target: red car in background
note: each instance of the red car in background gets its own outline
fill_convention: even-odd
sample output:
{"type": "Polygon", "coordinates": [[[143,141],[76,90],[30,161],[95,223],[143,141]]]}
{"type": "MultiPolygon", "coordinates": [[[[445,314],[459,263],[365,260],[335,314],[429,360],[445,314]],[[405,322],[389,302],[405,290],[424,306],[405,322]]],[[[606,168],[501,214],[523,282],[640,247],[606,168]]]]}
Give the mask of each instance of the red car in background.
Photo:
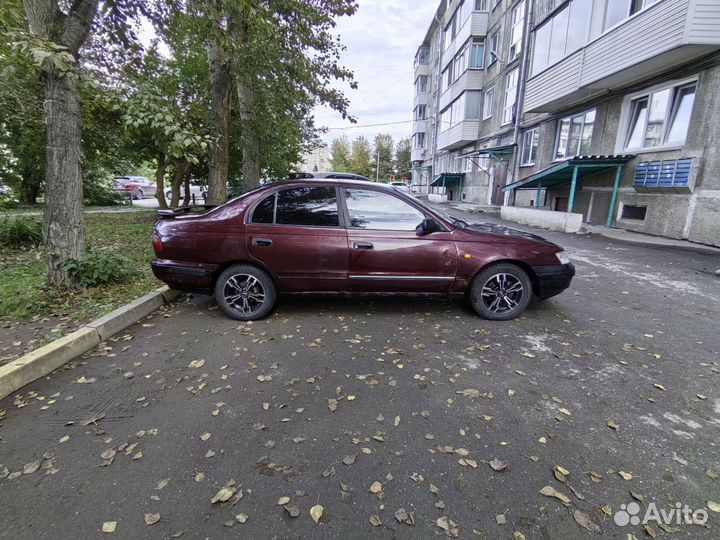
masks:
{"type": "Polygon", "coordinates": [[[460,219],[443,216],[405,193],[380,184],[356,181],[314,179],[275,183],[247,193],[201,215],[179,215],[171,211],[161,211],[151,237],[157,258],[151,263],[155,275],[174,289],[214,295],[222,312],[238,320],[256,320],[269,314],[281,294],[425,294],[467,296],[478,315],[491,320],[510,320],[524,311],[533,296],[544,300],[568,288],[575,270],[562,248],[538,236],[495,225],[470,225],[460,219]]]}
{"type": "Polygon", "coordinates": [[[157,187],[155,183],[151,182],[148,178],[140,176],[120,176],[113,179],[113,192],[125,195],[134,199],[142,199],[145,197],[154,197],[157,191],[157,187]]]}

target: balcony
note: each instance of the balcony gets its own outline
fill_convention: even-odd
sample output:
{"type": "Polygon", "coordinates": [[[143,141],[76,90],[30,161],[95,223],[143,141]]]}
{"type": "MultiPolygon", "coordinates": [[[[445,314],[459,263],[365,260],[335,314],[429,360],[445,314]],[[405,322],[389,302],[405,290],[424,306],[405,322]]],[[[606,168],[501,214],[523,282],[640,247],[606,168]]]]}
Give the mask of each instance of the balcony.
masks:
{"type": "Polygon", "coordinates": [[[445,50],[442,55],[442,66],[443,68],[453,59],[456,54],[471,36],[475,36],[479,37],[487,35],[489,14],[486,12],[472,12],[471,16],[467,19],[463,25],[458,31],[454,39],[445,50]]]}
{"type": "Polygon", "coordinates": [[[484,71],[476,69],[468,69],[440,96],[439,105],[439,110],[443,110],[466,90],[482,90],[484,79],[484,71]]]}
{"type": "Polygon", "coordinates": [[[612,28],[561,61],[529,79],[527,83],[524,104],[525,112],[551,112],[577,104],[602,94],[635,84],[704,56],[720,48],[720,4],[715,0],[661,0],[612,28]]]}
{"type": "Polygon", "coordinates": [[[422,161],[425,159],[428,152],[425,148],[413,148],[411,151],[411,161],[422,161]]]}
{"type": "Polygon", "coordinates": [[[414,108],[420,105],[427,105],[428,103],[428,99],[429,93],[427,92],[420,92],[415,95],[413,103],[413,108],[414,108]]]}
{"type": "Polygon", "coordinates": [[[414,134],[417,133],[423,133],[427,131],[427,119],[417,119],[413,121],[412,126],[412,132],[410,132],[414,134]]]}
{"type": "Polygon", "coordinates": [[[416,64],[414,68],[414,77],[416,78],[419,76],[424,75],[428,76],[431,72],[430,66],[427,64],[416,64]]]}
{"type": "Polygon", "coordinates": [[[437,135],[437,146],[438,150],[451,150],[469,143],[475,142],[478,138],[480,121],[475,120],[466,120],[446,130],[437,135]]]}

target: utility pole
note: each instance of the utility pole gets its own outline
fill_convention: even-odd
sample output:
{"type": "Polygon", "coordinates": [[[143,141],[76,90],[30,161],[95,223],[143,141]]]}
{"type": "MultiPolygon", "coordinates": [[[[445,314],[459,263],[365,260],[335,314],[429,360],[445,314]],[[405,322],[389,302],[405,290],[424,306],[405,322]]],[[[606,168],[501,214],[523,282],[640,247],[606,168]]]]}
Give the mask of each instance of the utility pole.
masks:
{"type": "Polygon", "coordinates": [[[379,180],[379,161],[380,147],[377,143],[376,146],[376,182],[380,181],[379,180]]]}

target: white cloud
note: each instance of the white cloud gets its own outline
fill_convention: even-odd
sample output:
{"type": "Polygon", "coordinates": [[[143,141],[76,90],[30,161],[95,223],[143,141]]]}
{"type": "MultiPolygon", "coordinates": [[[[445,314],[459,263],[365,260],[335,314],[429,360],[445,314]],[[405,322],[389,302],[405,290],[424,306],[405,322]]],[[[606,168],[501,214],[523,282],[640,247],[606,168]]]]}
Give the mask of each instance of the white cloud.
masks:
{"type": "MultiPolygon", "coordinates": [[[[327,141],[344,132],[351,139],[360,134],[372,139],[376,133],[385,132],[392,134],[395,140],[410,135],[413,97],[413,62],[415,53],[426,33],[438,5],[434,0],[360,0],[358,10],[355,15],[338,20],[336,30],[347,49],[341,56],[341,63],[354,72],[358,90],[352,90],[346,85],[338,84],[350,101],[350,114],[356,117],[358,125],[379,124],[406,122],[402,124],[362,128],[358,127],[342,130],[332,130],[323,137],[327,141]]],[[[337,113],[326,108],[317,108],[315,116],[317,125],[333,128],[352,126],[337,113]]]]}

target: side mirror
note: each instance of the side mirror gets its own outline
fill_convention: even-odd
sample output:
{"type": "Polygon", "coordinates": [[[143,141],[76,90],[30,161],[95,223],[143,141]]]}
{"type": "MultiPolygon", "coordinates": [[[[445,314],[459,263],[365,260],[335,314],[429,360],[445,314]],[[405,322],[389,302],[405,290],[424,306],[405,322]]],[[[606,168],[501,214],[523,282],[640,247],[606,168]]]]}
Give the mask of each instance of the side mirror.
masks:
{"type": "Polygon", "coordinates": [[[417,234],[421,236],[427,235],[441,230],[440,225],[432,218],[425,218],[416,228],[417,234]]]}

